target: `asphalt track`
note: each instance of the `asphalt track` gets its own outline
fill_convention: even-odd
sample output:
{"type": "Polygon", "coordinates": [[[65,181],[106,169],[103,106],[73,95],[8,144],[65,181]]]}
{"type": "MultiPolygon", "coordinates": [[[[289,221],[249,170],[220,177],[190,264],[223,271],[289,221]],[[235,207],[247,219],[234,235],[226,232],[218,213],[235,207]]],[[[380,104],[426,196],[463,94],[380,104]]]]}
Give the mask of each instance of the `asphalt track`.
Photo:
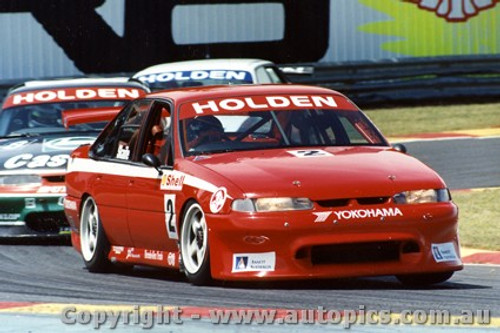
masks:
{"type": "Polygon", "coordinates": [[[438,172],[448,185],[450,189],[462,189],[500,186],[500,138],[476,138],[472,139],[468,138],[448,140],[425,141],[409,142],[404,143],[408,150],[408,154],[414,156],[438,172]]]}
{"type": "MultiPolygon", "coordinates": [[[[356,326],[350,331],[361,332],[410,332],[461,331],[465,332],[499,330],[500,324],[500,266],[490,265],[467,265],[463,271],[457,272],[447,283],[427,288],[404,288],[392,277],[243,284],[223,283],[208,287],[195,287],[186,282],[182,275],[174,272],[138,267],[132,270],[102,274],[93,274],[84,269],[81,258],[71,247],[62,245],[22,245],[0,244],[0,332],[46,332],[93,331],[90,325],[65,325],[61,323],[59,312],[17,308],[13,302],[41,303],[170,305],[195,308],[199,307],[301,309],[359,310],[390,310],[396,313],[408,310],[447,310],[453,315],[458,315],[465,310],[489,310],[495,325],[487,327],[373,326],[356,326]]],[[[499,186],[500,138],[490,139],[465,139],[406,143],[409,153],[421,159],[440,173],[452,189],[499,186]]],[[[211,332],[225,331],[280,332],[315,332],[321,330],[344,330],[341,325],[319,326],[284,326],[280,325],[252,326],[231,325],[217,326],[207,322],[190,320],[181,325],[162,328],[175,332],[190,332],[194,331],[211,332]]],[[[145,331],[140,327],[126,325],[114,331],[145,331]]]]}
{"type": "MultiPolygon", "coordinates": [[[[490,310],[492,317],[500,317],[500,266],[480,265],[467,265],[464,270],[456,273],[449,282],[433,287],[420,289],[404,288],[392,277],[270,283],[264,284],[220,284],[208,287],[198,287],[188,284],[180,274],[141,267],[136,267],[133,271],[102,274],[93,274],[84,269],[79,255],[69,246],[20,246],[0,245],[0,264],[2,268],[0,279],[0,299],[6,302],[66,303],[83,304],[131,304],[172,305],[188,307],[308,309],[316,309],[320,306],[329,310],[352,310],[359,311],[360,307],[367,310],[390,310],[396,313],[408,310],[447,310],[453,315],[459,315],[464,310],[490,310]]],[[[60,322],[60,313],[50,313],[53,326],[64,331],[82,326],[66,326],[60,322]]],[[[27,321],[15,322],[8,312],[0,309],[0,320],[13,321],[11,328],[32,323],[31,319],[27,321]]],[[[31,332],[45,332],[37,329],[29,326],[31,332]]],[[[18,311],[17,315],[37,314],[18,311]]],[[[232,326],[224,326],[225,331],[232,326]]],[[[206,324],[215,329],[213,324],[206,324]]],[[[188,322],[184,329],[190,327],[188,322]]],[[[1,327],[0,332],[5,332],[1,327]]]]}

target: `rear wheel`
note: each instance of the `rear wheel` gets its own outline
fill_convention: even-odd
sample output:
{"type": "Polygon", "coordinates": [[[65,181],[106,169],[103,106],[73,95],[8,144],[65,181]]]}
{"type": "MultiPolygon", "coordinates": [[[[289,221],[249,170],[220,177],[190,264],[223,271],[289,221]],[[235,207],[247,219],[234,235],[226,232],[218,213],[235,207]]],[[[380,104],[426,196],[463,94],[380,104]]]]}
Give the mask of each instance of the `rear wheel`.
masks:
{"type": "Polygon", "coordinates": [[[398,275],[396,276],[399,281],[405,285],[412,286],[424,286],[441,283],[447,281],[452,276],[454,272],[450,272],[430,273],[422,274],[418,274],[398,275]]]}
{"type": "Polygon", "coordinates": [[[211,280],[208,239],[208,229],[204,213],[199,203],[193,202],[187,206],[183,219],[180,238],[182,264],[184,269],[185,274],[190,282],[196,285],[201,285],[208,284],[211,280]]]}
{"type": "Polygon", "coordinates": [[[108,257],[110,246],[103,229],[99,214],[98,208],[96,203],[92,197],[87,197],[84,202],[82,209],[80,224],[80,242],[82,255],[85,265],[90,272],[101,272],[106,271],[110,268],[111,264],[108,257]]]}

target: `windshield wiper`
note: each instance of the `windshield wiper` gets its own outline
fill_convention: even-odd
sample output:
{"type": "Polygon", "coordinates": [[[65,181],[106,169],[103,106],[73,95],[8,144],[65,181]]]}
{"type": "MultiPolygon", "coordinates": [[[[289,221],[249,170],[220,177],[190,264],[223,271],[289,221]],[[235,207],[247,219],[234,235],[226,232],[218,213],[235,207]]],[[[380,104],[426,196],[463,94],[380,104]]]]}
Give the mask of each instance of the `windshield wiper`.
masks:
{"type": "Polygon", "coordinates": [[[235,149],[227,148],[226,149],[222,149],[206,151],[198,151],[188,152],[190,156],[208,155],[212,154],[221,153],[232,152],[236,151],[235,149]]]}

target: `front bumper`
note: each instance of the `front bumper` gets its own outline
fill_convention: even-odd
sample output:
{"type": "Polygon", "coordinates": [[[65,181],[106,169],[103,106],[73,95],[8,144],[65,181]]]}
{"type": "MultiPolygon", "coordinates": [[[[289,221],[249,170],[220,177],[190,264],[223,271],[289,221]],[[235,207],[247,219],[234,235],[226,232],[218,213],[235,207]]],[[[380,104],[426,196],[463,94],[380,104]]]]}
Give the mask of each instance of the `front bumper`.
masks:
{"type": "Polygon", "coordinates": [[[64,194],[31,195],[28,193],[24,195],[17,194],[7,195],[0,197],[0,237],[59,237],[69,235],[69,226],[64,215],[63,206],[63,202],[64,194]]]}
{"type": "Polygon", "coordinates": [[[211,258],[211,272],[214,279],[234,280],[329,278],[428,273],[432,273],[461,270],[463,266],[460,256],[457,229],[458,214],[456,206],[452,202],[427,204],[391,206],[399,209],[401,213],[381,217],[377,210],[391,207],[369,206],[370,214],[350,207],[352,213],[340,213],[334,209],[319,211],[309,211],[270,213],[246,213],[232,212],[228,215],[206,214],[209,230],[209,239],[211,258]],[[432,251],[437,248],[452,249],[453,255],[441,260],[432,251]],[[248,264],[249,260],[255,262],[253,267],[248,264]]]}

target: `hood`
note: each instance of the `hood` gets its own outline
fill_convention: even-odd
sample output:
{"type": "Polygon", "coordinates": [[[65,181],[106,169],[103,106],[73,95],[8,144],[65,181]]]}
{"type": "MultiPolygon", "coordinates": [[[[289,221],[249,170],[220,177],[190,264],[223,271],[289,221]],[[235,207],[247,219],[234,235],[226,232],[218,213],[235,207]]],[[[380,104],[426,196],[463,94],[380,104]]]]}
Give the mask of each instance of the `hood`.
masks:
{"type": "Polygon", "coordinates": [[[65,172],[70,153],[79,146],[83,144],[91,143],[95,140],[95,136],[89,135],[77,135],[69,133],[62,133],[57,135],[45,135],[42,137],[20,137],[0,139],[0,175],[5,174],[17,174],[21,173],[44,174],[56,174],[65,172]]]}
{"type": "Polygon", "coordinates": [[[413,157],[393,150],[388,147],[323,147],[316,149],[278,149],[218,154],[194,158],[193,161],[225,177],[240,188],[248,197],[271,196],[286,196],[307,197],[314,200],[339,199],[349,198],[391,196],[401,191],[415,189],[443,188],[445,184],[437,173],[413,157]]]}

